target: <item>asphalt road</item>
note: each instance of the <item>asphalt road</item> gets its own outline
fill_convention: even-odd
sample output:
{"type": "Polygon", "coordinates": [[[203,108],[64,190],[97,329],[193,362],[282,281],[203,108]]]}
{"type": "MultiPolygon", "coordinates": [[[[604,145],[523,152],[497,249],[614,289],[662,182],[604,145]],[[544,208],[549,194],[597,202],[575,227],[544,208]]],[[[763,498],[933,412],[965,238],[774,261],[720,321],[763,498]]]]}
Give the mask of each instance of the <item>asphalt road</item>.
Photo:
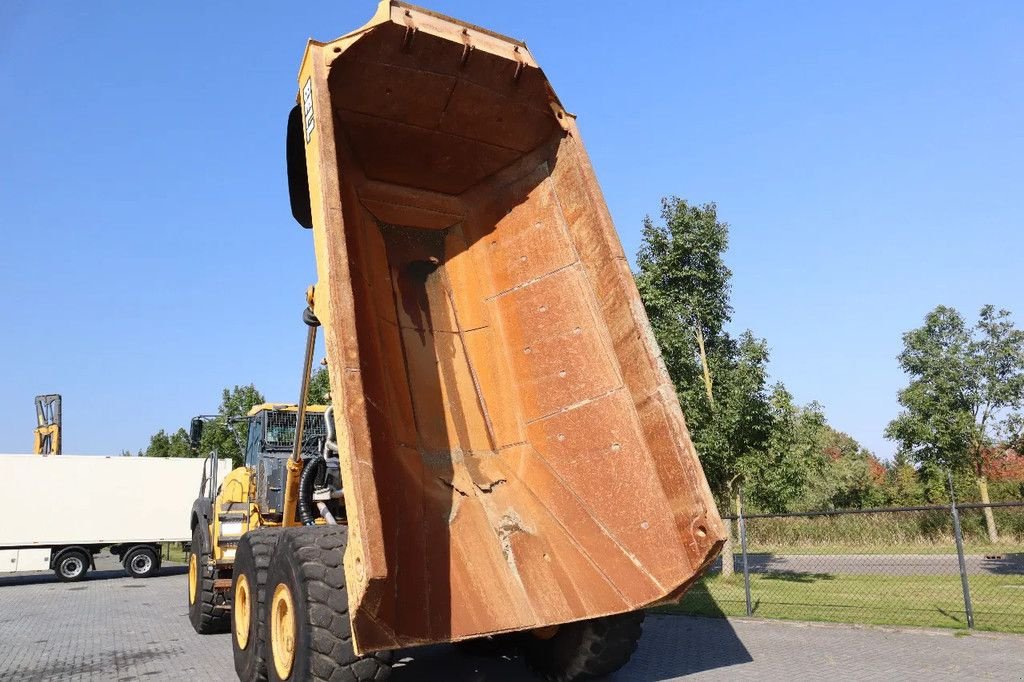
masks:
{"type": "MultiPolygon", "coordinates": [[[[145,680],[184,679],[193,682],[234,679],[229,635],[199,636],[192,631],[186,615],[184,568],[165,567],[165,575],[145,580],[129,579],[108,559],[90,579],[79,583],[58,583],[50,573],[0,578],[0,680],[145,680]]],[[[1024,640],[1023,636],[788,623],[773,621],[712,619],[659,615],[647,617],[641,646],[627,667],[611,678],[614,682],[631,681],[778,679],[783,680],[858,679],[1024,679],[1024,640]]],[[[402,651],[392,678],[395,682],[434,680],[450,682],[507,682],[533,679],[518,659],[472,658],[447,645],[402,651]]]]}
{"type": "MultiPolygon", "coordinates": [[[[818,574],[822,573],[870,575],[959,575],[959,566],[956,554],[874,554],[810,555],[757,553],[748,555],[748,564],[752,573],[778,572],[818,574]]],[[[965,555],[965,561],[968,574],[1024,575],[1024,553],[1012,553],[987,557],[983,555],[965,555]]],[[[740,556],[736,555],[736,571],[741,570],[740,556]]],[[[720,571],[720,559],[715,565],[720,571]]]]}

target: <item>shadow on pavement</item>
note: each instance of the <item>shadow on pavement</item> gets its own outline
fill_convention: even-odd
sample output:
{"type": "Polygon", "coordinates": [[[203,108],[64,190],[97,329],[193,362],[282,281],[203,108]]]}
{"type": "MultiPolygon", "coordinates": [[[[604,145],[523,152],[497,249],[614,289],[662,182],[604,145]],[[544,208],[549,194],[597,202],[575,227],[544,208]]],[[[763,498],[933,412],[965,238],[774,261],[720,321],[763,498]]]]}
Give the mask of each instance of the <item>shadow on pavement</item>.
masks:
{"type": "Polygon", "coordinates": [[[778,580],[792,582],[807,583],[811,583],[823,580],[834,580],[836,576],[829,573],[815,573],[787,571],[769,571],[764,574],[765,580],[778,580]]]}
{"type": "MultiPolygon", "coordinates": [[[[752,658],[727,619],[649,614],[644,624],[644,633],[637,651],[627,665],[607,680],[622,682],[654,682],[671,679],[698,672],[751,662],[752,658]]],[[[439,645],[400,651],[396,655],[397,663],[390,679],[394,682],[406,682],[432,680],[458,682],[510,682],[536,679],[519,657],[477,657],[468,655],[451,645],[439,645]]]]}
{"type": "Polygon", "coordinates": [[[989,556],[985,556],[981,561],[981,570],[988,573],[999,575],[1024,575],[1024,553],[1008,553],[989,556]]]}
{"type": "Polygon", "coordinates": [[[638,650],[631,661],[614,679],[650,682],[669,679],[708,670],[713,670],[751,662],[753,658],[735,631],[731,623],[725,618],[650,614],[645,623],[645,631],[638,650]]]}
{"type": "MultiPolygon", "coordinates": [[[[72,582],[66,583],[59,581],[52,571],[30,573],[0,578],[0,588],[7,586],[44,584],[51,583],[55,585],[67,585],[68,587],[81,586],[91,582],[123,578],[128,578],[123,568],[107,569],[89,570],[84,579],[76,583],[72,582]]],[[[163,566],[155,576],[164,576],[181,575],[187,573],[187,566],[175,564],[163,566]]]]}

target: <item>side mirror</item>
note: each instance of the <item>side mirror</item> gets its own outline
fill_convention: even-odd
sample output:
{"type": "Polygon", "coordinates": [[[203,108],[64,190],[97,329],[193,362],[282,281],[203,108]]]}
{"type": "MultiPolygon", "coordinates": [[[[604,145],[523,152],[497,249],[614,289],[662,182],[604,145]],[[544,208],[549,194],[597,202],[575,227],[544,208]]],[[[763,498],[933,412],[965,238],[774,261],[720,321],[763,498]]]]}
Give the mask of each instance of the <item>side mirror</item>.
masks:
{"type": "Polygon", "coordinates": [[[198,448],[201,440],[204,426],[204,422],[200,417],[195,417],[191,420],[189,436],[190,443],[193,448],[198,448]]]}

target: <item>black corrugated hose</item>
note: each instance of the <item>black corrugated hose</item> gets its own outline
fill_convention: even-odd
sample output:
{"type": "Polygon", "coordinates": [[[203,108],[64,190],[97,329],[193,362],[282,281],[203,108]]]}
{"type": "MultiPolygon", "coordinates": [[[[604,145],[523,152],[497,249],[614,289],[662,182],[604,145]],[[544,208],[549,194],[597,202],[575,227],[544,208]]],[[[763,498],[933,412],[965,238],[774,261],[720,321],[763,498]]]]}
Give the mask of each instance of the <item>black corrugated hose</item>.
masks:
{"type": "Polygon", "coordinates": [[[318,455],[306,462],[301,475],[299,485],[299,514],[302,524],[306,526],[314,525],[316,516],[313,509],[313,489],[316,479],[326,474],[326,462],[323,456],[318,455]]]}

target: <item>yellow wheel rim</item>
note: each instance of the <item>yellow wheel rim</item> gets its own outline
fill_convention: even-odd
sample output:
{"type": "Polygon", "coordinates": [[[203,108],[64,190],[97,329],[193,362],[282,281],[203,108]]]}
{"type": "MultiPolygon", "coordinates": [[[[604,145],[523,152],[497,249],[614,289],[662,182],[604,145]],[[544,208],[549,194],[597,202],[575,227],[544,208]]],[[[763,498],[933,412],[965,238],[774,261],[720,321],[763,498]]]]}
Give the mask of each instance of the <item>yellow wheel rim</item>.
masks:
{"type": "Polygon", "coordinates": [[[188,596],[190,605],[194,604],[196,599],[198,575],[198,564],[196,555],[192,552],[189,559],[188,586],[188,596]]]}
{"type": "Polygon", "coordinates": [[[294,661],[294,656],[296,629],[294,602],[289,589],[285,584],[278,584],[275,588],[271,603],[270,618],[270,631],[271,645],[274,664],[279,679],[287,679],[291,672],[294,661]]]}
{"type": "Polygon", "coordinates": [[[246,574],[241,574],[236,581],[232,607],[234,616],[235,636],[239,649],[243,650],[247,647],[250,629],[251,610],[250,591],[246,574]]]}

